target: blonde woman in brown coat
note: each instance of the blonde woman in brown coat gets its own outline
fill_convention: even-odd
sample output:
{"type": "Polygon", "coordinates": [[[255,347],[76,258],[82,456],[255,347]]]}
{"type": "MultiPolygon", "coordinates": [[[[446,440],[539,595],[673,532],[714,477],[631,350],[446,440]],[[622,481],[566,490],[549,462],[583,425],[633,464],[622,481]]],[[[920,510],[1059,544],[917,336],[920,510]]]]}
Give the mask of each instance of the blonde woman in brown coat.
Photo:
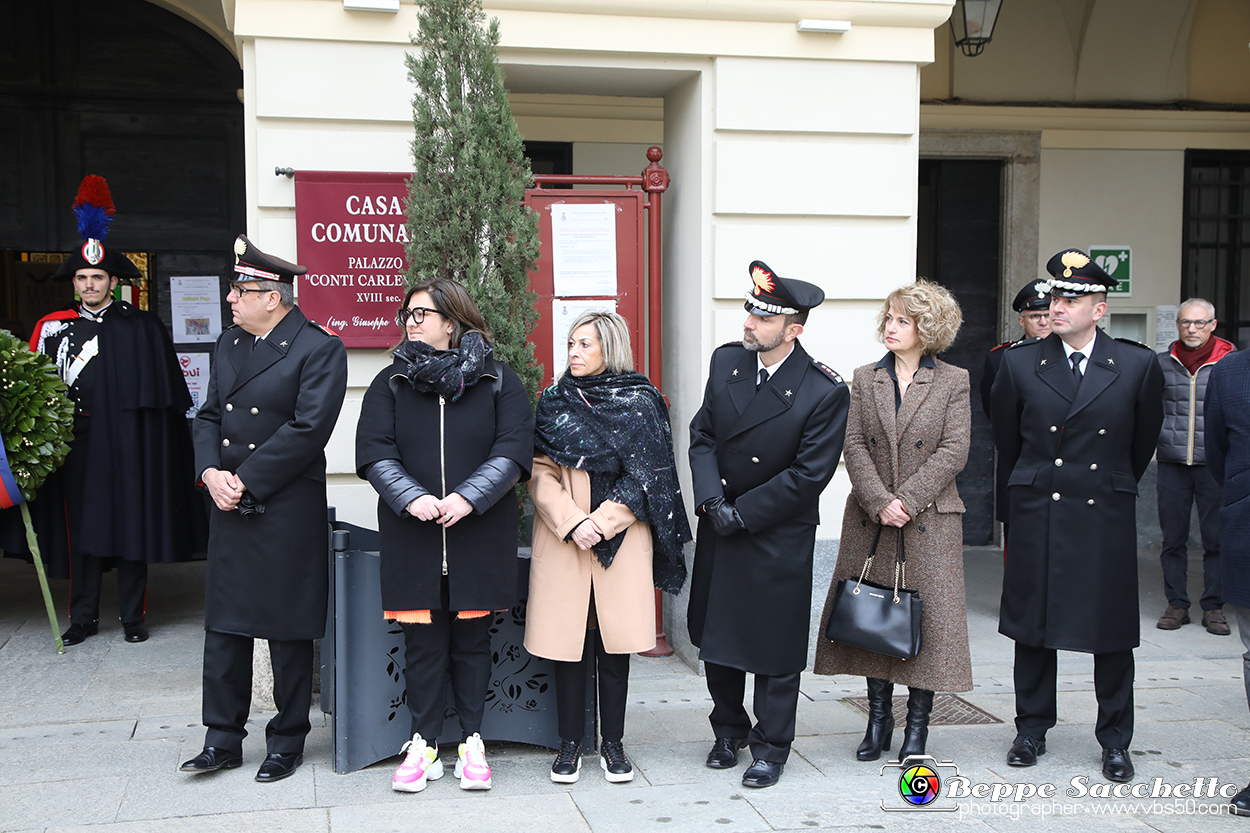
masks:
{"type": "Polygon", "coordinates": [[[579,778],[588,671],[596,666],[601,737],[600,764],[609,782],[630,781],[634,773],[622,745],[630,654],[655,647],[655,587],[676,593],[686,578],[681,545],[692,538],[678,485],[667,405],[647,377],[633,371],[627,321],[613,312],[588,312],[575,319],[569,336],[569,369],[541,395],[537,408],[534,471],[529,487],[535,511],[525,645],[530,654],[554,660],[560,750],[550,772],[553,782],[570,784],[579,778]]]}
{"type": "Polygon", "coordinates": [[[896,760],[924,753],[934,691],[960,692],[972,689],[962,562],[962,504],[954,480],[966,463],[970,441],[969,377],[967,371],[934,358],[954,341],[962,320],[959,304],[947,289],[923,279],[890,293],[878,317],[878,337],[889,349],[882,361],[858,368],[854,374],[844,456],[852,488],[844,513],[839,555],[822,619],[822,635],[839,580],[858,577],[880,524],[883,532],[868,580],[893,585],[897,536],[903,534],[906,553],[906,587],[919,591],[923,600],[922,649],[918,657],[905,661],[832,642],[822,636],[817,647],[816,674],[866,676],[869,708],[867,732],[856,753],[859,760],[876,760],[891,747],[893,730],[892,697],[895,683],[907,685],[910,692],[904,737],[896,760]]]}

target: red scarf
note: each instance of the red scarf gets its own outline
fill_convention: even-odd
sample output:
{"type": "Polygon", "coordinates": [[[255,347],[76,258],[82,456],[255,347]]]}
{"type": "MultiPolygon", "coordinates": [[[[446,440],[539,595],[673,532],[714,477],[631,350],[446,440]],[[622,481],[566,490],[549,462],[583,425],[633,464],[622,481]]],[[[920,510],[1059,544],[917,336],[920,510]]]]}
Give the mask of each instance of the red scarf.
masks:
{"type": "Polygon", "coordinates": [[[1195,374],[1200,367],[1209,361],[1216,346],[1218,339],[1213,335],[1199,348],[1192,350],[1186,347],[1182,341],[1177,340],[1173,353],[1186,369],[1191,376],[1195,374]]]}

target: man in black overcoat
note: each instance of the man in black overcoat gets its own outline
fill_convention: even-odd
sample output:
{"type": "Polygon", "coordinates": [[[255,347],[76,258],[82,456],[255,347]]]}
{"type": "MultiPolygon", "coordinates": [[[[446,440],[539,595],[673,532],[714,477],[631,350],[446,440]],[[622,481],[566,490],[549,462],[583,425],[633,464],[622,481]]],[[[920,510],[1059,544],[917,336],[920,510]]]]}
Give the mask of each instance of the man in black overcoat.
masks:
{"type": "Polygon", "coordinates": [[[269,640],[278,713],[266,726],[267,754],[255,780],[268,783],[292,775],[301,762],[305,738],[310,730],[313,640],[324,636],[328,598],[325,449],[344,400],[347,376],[346,352],[338,337],[305,318],[293,301],[294,276],[307,270],[262,252],[241,234],[235,243],[235,281],[228,296],[236,326],[225,331],[217,342],[208,392],[193,426],[197,471],[215,506],[211,515],[205,610],[203,721],[207,728],[204,751],[181,766],[182,771],[201,772],[240,767],[251,694],[253,639],[269,640]]]}
{"type": "Polygon", "coordinates": [[[993,429],[1000,457],[1009,474],[1011,536],[1007,539],[999,632],[1015,640],[1016,738],[1006,758],[1010,766],[1032,766],[1045,751],[1045,734],[1056,722],[1056,650],[1093,653],[1098,715],[1095,734],[1102,748],[1102,773],[1112,781],[1129,781],[1134,772],[1128,750],[1133,732],[1133,650],[1139,643],[1136,520],[1137,484],[1152,457],[1163,417],[1161,372],[1153,351],[1141,344],[1108,336],[1096,327],[1106,310],[1106,291],[1117,283],[1082,251],[1069,248],[1049,259],[1052,334],[1045,339],[1024,341],[1007,349],[993,389],[993,429]]]}
{"type": "Polygon", "coordinates": [[[743,341],[723,345],[713,353],[703,404],[691,422],[690,462],[699,523],[688,614],[691,641],[699,648],[714,706],[710,719],[716,740],[706,762],[711,768],[735,767],[739,749],[750,744],[753,761],[741,780],[745,786],[766,787],[778,782],[794,737],[800,673],[807,663],[815,534],[819,519],[819,496],[835,473],[842,451],[850,396],[847,386],[835,372],[809,357],[798,341],[810,310],[824,301],[824,291],[809,283],[777,276],[766,264],[756,260],[750,267],[754,287],[747,297],[743,341]],[[755,674],[754,727],[743,705],[746,673],[755,674]]]}
{"type": "MultiPolygon", "coordinates": [[[[186,416],[192,402],[169,332],[157,316],[112,296],[120,279],[138,279],[142,273],[122,251],[102,242],[108,223],[89,223],[82,213],[84,206],[97,218],[113,213],[111,197],[102,177],[86,177],[74,206],[85,241],[61,263],[53,279],[72,281],[79,300],[46,316],[35,325],[30,348],[52,359],[75,405],[73,436],[65,463],[44,482],[29,509],[49,576],[70,579],[70,624],[61,639],[72,646],[98,633],[103,572],[113,568],[117,577],[119,616],[127,643],[145,642],[149,635],[145,622],[148,564],[186,561],[204,550],[207,523],[203,501],[193,488],[193,454],[186,416]]],[[[23,555],[28,552],[19,511],[7,512],[5,549],[23,555]]]]}

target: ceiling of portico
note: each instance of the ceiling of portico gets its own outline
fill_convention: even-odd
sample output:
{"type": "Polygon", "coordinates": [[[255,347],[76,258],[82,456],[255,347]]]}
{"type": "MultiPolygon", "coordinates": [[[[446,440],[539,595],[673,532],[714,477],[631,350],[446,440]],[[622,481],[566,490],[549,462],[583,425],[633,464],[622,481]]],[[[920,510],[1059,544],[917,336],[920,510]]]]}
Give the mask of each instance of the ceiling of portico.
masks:
{"type": "Polygon", "coordinates": [[[152,4],[165,9],[191,22],[214,36],[237,57],[236,42],[228,22],[233,18],[234,0],[147,0],[152,4]]]}
{"type": "Polygon", "coordinates": [[[936,61],[922,70],[922,99],[996,103],[1160,103],[1183,101],[1250,105],[1250,2],[1236,0],[1004,0],[992,40],[979,57],[967,58],[954,46],[948,23],[936,30],[936,61]]]}

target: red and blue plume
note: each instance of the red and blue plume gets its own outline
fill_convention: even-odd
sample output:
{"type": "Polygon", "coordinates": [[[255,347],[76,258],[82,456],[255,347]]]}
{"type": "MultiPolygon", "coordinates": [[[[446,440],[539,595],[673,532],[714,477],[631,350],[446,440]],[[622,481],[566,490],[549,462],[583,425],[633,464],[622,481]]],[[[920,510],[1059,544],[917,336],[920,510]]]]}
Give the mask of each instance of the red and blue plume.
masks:
{"type": "Polygon", "coordinates": [[[115,209],[109,188],[105,179],[97,175],[88,175],[82,181],[73,204],[73,210],[77,218],[79,235],[85,240],[93,239],[101,241],[106,237],[115,209]]]}

